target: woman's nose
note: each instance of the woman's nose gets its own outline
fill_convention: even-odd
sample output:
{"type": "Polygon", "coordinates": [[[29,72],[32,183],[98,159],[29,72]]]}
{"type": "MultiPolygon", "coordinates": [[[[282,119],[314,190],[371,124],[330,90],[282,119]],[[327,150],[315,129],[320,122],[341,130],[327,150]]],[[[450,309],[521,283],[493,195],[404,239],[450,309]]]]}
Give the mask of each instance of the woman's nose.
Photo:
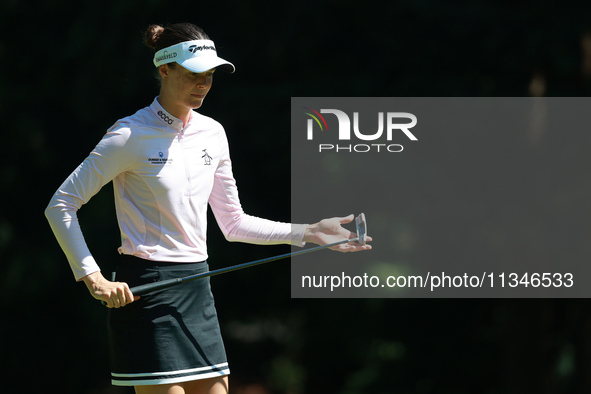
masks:
{"type": "Polygon", "coordinates": [[[197,86],[201,88],[205,88],[209,86],[211,83],[210,78],[204,76],[197,79],[197,86]]]}

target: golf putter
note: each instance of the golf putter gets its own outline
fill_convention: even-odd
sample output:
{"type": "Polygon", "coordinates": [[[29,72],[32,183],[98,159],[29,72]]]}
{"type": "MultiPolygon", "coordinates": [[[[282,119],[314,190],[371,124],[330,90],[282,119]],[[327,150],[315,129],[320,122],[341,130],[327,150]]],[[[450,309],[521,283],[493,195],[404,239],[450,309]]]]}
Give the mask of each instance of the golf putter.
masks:
{"type": "Polygon", "coordinates": [[[356,233],[357,237],[340,241],[303,250],[240,264],[189,276],[181,278],[176,278],[158,282],[150,283],[130,288],[131,292],[135,295],[144,295],[157,290],[161,290],[187,282],[199,279],[218,275],[275,261],[316,251],[336,246],[340,244],[352,242],[357,242],[362,245],[366,245],[367,229],[367,224],[364,213],[362,213],[355,218],[356,233]]]}

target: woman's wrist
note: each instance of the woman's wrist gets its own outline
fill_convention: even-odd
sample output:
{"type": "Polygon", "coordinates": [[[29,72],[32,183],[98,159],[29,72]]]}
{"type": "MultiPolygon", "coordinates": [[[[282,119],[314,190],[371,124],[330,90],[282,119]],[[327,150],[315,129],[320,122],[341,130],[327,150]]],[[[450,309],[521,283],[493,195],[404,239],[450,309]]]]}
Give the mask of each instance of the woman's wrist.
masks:
{"type": "Polygon", "coordinates": [[[318,227],[318,223],[314,223],[316,224],[311,224],[306,227],[304,234],[303,241],[306,243],[313,243],[318,244],[317,239],[315,234],[316,234],[318,227]]]}
{"type": "Polygon", "coordinates": [[[95,288],[97,284],[98,284],[105,279],[102,275],[101,271],[96,271],[80,279],[82,280],[85,284],[89,290],[91,290],[95,288]]]}

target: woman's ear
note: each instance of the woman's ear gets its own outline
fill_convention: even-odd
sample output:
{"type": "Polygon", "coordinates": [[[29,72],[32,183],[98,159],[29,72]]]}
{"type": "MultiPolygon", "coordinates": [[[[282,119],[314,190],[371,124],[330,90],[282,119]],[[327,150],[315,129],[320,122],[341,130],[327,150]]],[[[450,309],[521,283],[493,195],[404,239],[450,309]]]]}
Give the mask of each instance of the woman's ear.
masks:
{"type": "Polygon", "coordinates": [[[169,77],[169,70],[168,64],[164,64],[158,67],[158,71],[162,79],[169,77]]]}

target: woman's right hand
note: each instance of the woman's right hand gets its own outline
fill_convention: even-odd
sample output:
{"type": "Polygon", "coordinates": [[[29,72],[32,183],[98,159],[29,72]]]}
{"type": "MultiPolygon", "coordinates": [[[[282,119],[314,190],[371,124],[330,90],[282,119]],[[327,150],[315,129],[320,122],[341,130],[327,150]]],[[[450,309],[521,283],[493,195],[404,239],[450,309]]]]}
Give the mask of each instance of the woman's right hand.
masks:
{"type": "Polygon", "coordinates": [[[125,282],[112,282],[105,279],[101,272],[97,271],[82,278],[92,296],[96,299],[102,301],[109,308],[120,308],[140,298],[139,296],[134,296],[125,282]]]}

